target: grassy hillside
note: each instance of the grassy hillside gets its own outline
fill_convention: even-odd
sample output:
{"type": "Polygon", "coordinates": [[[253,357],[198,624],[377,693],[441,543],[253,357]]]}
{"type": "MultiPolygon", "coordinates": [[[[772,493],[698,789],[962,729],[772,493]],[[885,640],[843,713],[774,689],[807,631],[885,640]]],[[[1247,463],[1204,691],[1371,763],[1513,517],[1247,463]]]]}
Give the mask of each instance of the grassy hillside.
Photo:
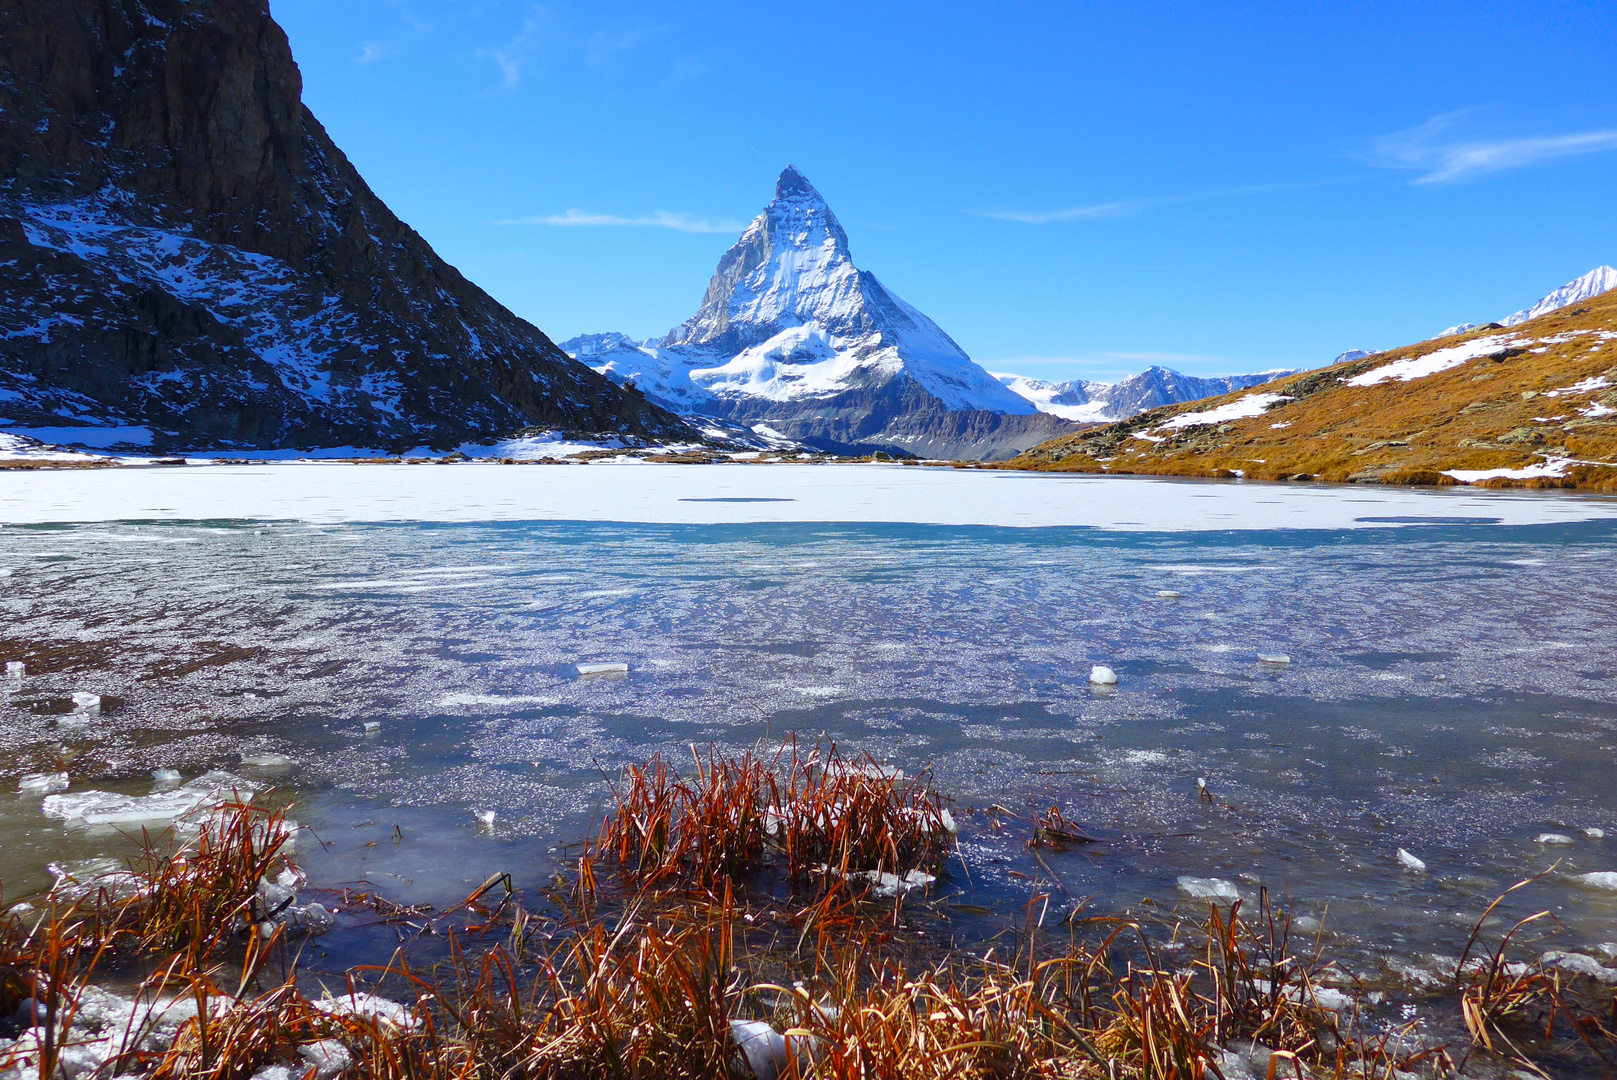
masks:
{"type": "Polygon", "coordinates": [[[1507,330],[1494,327],[1401,348],[1212,399],[1169,407],[1041,444],[1009,462],[1008,467],[1038,470],[1322,480],[1340,482],[1548,487],[1617,490],[1617,290],[1507,330]]]}

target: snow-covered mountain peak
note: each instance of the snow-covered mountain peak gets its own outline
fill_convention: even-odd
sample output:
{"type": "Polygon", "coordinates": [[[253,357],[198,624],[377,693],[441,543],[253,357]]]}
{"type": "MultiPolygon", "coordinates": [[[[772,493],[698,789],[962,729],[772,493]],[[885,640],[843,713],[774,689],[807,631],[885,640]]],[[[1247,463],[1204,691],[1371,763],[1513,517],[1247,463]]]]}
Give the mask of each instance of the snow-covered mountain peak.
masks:
{"type": "Polygon", "coordinates": [[[1514,326],[1579,302],[1586,300],[1617,288],[1617,270],[1608,265],[1602,265],[1555,290],[1541,299],[1531,307],[1515,313],[1501,321],[1504,326],[1514,326]]]}

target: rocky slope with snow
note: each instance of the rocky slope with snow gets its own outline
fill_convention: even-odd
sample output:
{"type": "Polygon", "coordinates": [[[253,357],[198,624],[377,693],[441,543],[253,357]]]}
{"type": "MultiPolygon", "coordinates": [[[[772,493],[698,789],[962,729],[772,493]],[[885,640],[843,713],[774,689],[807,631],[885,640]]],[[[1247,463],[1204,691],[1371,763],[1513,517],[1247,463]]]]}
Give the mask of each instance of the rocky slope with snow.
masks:
{"type": "Polygon", "coordinates": [[[245,447],[454,445],[536,427],[644,438],[689,437],[689,428],[657,406],[583,367],[444,262],[376,197],[301,101],[301,79],[285,36],[261,0],[18,0],[0,6],[0,423],[10,430],[52,432],[47,441],[158,450],[245,447]]]}
{"type": "Polygon", "coordinates": [[[1197,403],[1155,410],[1114,425],[1090,429],[1039,446],[1011,461],[1011,466],[1042,470],[1213,476],[1415,484],[1473,483],[1617,490],[1617,290],[1517,323],[1362,357],[1197,403]]]}
{"type": "Polygon", "coordinates": [[[674,410],[742,422],[766,437],[791,439],[820,450],[863,452],[878,449],[931,457],[1003,458],[1062,431],[1066,425],[1009,389],[974,362],[937,324],[852,263],[847,235],[823,198],[799,172],[789,166],[778,179],[775,197],[720,260],[697,314],[662,338],[638,343],[620,334],[587,335],[565,341],[562,347],[592,368],[674,410]]]}

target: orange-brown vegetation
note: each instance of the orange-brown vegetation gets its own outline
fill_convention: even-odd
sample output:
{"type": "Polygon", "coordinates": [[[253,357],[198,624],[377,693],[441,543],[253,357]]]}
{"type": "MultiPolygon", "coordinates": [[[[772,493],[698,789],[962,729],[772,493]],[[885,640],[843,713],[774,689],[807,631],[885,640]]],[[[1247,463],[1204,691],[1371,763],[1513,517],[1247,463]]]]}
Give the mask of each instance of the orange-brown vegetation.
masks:
{"type": "Polygon", "coordinates": [[[1159,409],[1114,425],[1092,428],[1039,445],[1010,462],[1006,467],[1036,470],[1253,478],[1396,484],[1453,484],[1449,471],[1519,470],[1554,459],[1570,460],[1558,476],[1482,479],[1484,486],[1551,487],[1617,491],[1617,336],[1617,291],[1506,330],[1492,327],[1397,349],[1213,399],[1159,409]],[[1344,381],[1397,360],[1418,357],[1488,335],[1509,337],[1500,351],[1421,378],[1351,387],[1344,381]],[[1174,416],[1208,410],[1259,392],[1288,395],[1261,415],[1220,424],[1155,430],[1174,416]],[[1566,389],[1588,380],[1596,385],[1569,394],[1566,389]]]}

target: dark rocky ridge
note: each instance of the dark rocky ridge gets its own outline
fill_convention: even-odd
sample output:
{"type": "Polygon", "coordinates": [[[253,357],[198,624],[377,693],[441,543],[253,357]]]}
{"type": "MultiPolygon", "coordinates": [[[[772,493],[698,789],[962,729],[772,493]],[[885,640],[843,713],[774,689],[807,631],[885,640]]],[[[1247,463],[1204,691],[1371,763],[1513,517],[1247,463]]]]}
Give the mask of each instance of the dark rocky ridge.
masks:
{"type": "Polygon", "coordinates": [[[0,0],[0,419],[23,426],[124,425],[151,428],[156,448],[452,445],[538,427],[651,438],[690,437],[677,418],[570,359],[543,334],[465,279],[377,198],[301,101],[301,78],[285,35],[262,0],[0,0]]]}

